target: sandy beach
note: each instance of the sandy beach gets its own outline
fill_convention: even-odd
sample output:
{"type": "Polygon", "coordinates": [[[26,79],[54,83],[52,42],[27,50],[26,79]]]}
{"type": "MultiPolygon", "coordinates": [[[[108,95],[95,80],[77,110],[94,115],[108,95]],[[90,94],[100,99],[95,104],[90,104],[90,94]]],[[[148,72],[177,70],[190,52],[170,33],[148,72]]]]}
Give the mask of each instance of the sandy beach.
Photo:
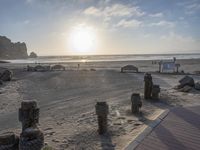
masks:
{"type": "MultiPolygon", "coordinates": [[[[0,132],[10,131],[14,131],[19,134],[21,131],[21,126],[18,120],[18,110],[22,100],[37,100],[40,110],[40,127],[43,131],[45,136],[45,142],[54,148],[60,150],[64,149],[75,150],[83,149],[92,150],[98,150],[102,149],[107,150],[121,150],[142,131],[152,121],[166,109],[177,106],[191,106],[200,104],[200,91],[194,90],[188,93],[178,92],[173,88],[184,75],[168,74],[161,74],[157,73],[158,69],[158,65],[153,65],[151,61],[144,61],[103,62],[86,62],[80,63],[80,69],[76,68],[78,63],[62,63],[66,67],[66,71],[31,72],[28,72],[24,69],[28,64],[9,64],[11,63],[0,64],[0,68],[10,68],[14,73],[12,82],[7,82],[2,86],[0,86],[0,132]],[[99,136],[97,132],[97,117],[95,113],[95,105],[97,101],[106,101],[109,105],[108,127],[109,131],[106,135],[99,136]],[[154,84],[159,84],[161,88],[160,101],[147,101],[143,99],[144,87],[144,72],[151,72],[154,84]],[[141,110],[141,114],[136,116],[131,113],[131,93],[141,93],[143,105],[141,110]],[[140,73],[120,73],[120,68],[128,64],[134,65],[139,68],[140,73]]],[[[200,59],[190,59],[188,60],[177,60],[181,65],[180,70],[184,70],[185,73],[190,73],[195,81],[200,81],[200,75],[194,73],[200,70],[200,59]]]]}

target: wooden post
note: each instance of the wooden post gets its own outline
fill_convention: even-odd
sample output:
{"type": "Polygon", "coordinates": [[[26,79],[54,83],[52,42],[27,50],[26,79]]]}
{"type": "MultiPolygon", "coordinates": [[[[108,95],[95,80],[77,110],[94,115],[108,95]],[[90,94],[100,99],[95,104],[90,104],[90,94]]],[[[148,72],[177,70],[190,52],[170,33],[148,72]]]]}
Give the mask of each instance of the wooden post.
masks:
{"type": "Polygon", "coordinates": [[[152,77],[150,73],[146,73],[144,77],[144,83],[145,81],[144,86],[144,98],[146,99],[150,99],[151,98],[152,86],[153,86],[152,77]]]}
{"type": "Polygon", "coordinates": [[[19,137],[17,136],[12,132],[6,132],[0,135],[0,150],[19,150],[18,146],[19,144],[19,137]]]}
{"type": "Polygon", "coordinates": [[[19,146],[20,150],[41,150],[44,144],[44,136],[41,130],[37,127],[37,123],[39,122],[39,108],[37,108],[37,102],[35,101],[22,101],[21,106],[21,107],[19,110],[19,120],[22,124],[22,132],[20,135],[19,146]]]}
{"type": "Polygon", "coordinates": [[[152,90],[152,99],[158,100],[159,99],[160,87],[159,85],[153,85],[152,90]]]}
{"type": "Polygon", "coordinates": [[[133,93],[131,97],[132,106],[131,107],[132,113],[139,113],[139,108],[143,107],[142,106],[142,103],[141,98],[139,93],[133,93]]]}
{"type": "Polygon", "coordinates": [[[108,106],[106,102],[97,102],[95,106],[96,110],[97,117],[98,119],[98,125],[99,129],[98,130],[99,134],[103,134],[107,132],[107,116],[109,112],[108,106]]]}
{"type": "Polygon", "coordinates": [[[162,61],[160,61],[158,62],[159,66],[159,73],[161,73],[161,69],[162,61]]]}
{"type": "Polygon", "coordinates": [[[41,150],[43,148],[44,144],[44,136],[42,132],[42,131],[37,128],[26,128],[20,135],[19,146],[19,150],[41,150]]]}
{"type": "Polygon", "coordinates": [[[37,126],[38,121],[39,123],[39,108],[37,108],[37,102],[35,101],[22,101],[21,106],[21,108],[19,110],[19,120],[22,124],[22,131],[23,131],[27,128],[32,127],[36,128],[37,126]]]}

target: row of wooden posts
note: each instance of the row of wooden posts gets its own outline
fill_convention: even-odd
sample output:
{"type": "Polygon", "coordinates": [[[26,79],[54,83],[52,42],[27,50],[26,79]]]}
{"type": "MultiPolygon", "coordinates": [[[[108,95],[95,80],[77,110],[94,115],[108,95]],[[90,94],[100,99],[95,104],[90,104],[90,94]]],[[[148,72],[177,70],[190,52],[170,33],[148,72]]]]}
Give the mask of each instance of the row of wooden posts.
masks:
{"type": "MultiPolygon", "coordinates": [[[[36,101],[23,101],[21,104],[21,108],[19,108],[19,117],[18,115],[19,120],[22,124],[22,131],[19,137],[12,132],[7,132],[1,135],[0,136],[0,150],[41,150],[44,145],[44,136],[42,132],[38,127],[37,125],[39,121],[39,109],[37,105],[36,101]]],[[[109,113],[109,107],[107,103],[105,102],[97,102],[95,106],[98,122],[98,130],[99,134],[103,134],[107,132],[107,117],[109,113]]],[[[147,99],[158,99],[158,97],[160,90],[159,86],[153,86],[153,84],[151,74],[146,73],[144,77],[145,86],[144,87],[144,98],[147,99]]],[[[131,97],[131,101],[132,103],[131,107],[132,113],[139,113],[139,109],[142,107],[142,103],[141,98],[139,93],[133,93],[131,97]]]]}
{"type": "MultiPolygon", "coordinates": [[[[152,79],[152,77],[150,73],[146,73],[144,77],[144,83],[145,81],[144,88],[144,99],[149,100],[157,100],[159,99],[160,87],[159,85],[154,85],[152,79]]],[[[98,124],[99,130],[98,128],[99,134],[105,134],[103,133],[107,132],[107,116],[109,112],[108,108],[109,108],[106,102],[97,102],[96,107],[95,105],[96,111],[96,112],[98,120],[98,124]]],[[[133,93],[131,97],[131,110],[133,114],[138,114],[141,107],[142,107],[142,103],[141,98],[139,93],[133,93]]]]}

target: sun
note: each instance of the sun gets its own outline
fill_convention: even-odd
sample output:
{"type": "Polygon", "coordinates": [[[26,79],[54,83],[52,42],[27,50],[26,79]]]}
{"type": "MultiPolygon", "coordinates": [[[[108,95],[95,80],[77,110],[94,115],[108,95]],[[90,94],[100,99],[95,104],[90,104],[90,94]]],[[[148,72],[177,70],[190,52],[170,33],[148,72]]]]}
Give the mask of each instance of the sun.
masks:
{"type": "Polygon", "coordinates": [[[70,47],[73,51],[74,52],[80,54],[87,54],[91,53],[95,50],[96,46],[96,35],[94,29],[92,27],[84,25],[79,25],[73,28],[72,29],[69,36],[69,43],[68,43],[70,47]]]}

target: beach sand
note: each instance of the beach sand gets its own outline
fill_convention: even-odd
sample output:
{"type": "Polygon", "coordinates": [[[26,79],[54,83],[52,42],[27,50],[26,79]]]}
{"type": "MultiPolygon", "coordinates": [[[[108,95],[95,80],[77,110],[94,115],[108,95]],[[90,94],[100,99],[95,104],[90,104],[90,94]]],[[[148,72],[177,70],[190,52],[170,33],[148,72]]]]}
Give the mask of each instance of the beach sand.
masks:
{"type": "MultiPolygon", "coordinates": [[[[22,100],[37,100],[40,110],[40,127],[43,131],[45,136],[45,142],[49,145],[56,149],[77,149],[75,150],[84,149],[90,150],[97,149],[121,150],[132,140],[152,121],[166,109],[177,106],[188,106],[200,104],[200,92],[195,90],[189,93],[177,92],[173,88],[184,75],[163,74],[155,73],[158,69],[158,65],[152,65],[151,61],[131,61],[127,62],[92,62],[80,63],[80,69],[76,68],[78,63],[65,63],[66,71],[38,72],[28,72],[24,70],[27,64],[0,64],[1,67],[12,69],[14,73],[14,79],[10,82],[6,82],[0,89],[0,132],[10,131],[14,131],[19,134],[21,131],[21,125],[18,119],[18,110],[22,100]],[[99,136],[97,132],[97,117],[95,113],[95,105],[97,101],[106,101],[109,105],[108,126],[109,132],[105,135],[99,136]],[[160,85],[161,89],[160,101],[147,101],[143,99],[143,84],[144,72],[152,72],[153,82],[160,85]],[[143,106],[141,110],[141,114],[136,116],[131,114],[131,93],[139,93],[142,97],[143,106]],[[120,68],[128,64],[136,65],[141,73],[120,73],[120,68]],[[91,68],[97,71],[90,71],[91,68]]],[[[183,70],[187,73],[193,73],[200,70],[200,59],[191,60],[177,60],[181,65],[180,70],[183,70]]],[[[193,74],[194,81],[200,81],[200,75],[193,74]]]]}

